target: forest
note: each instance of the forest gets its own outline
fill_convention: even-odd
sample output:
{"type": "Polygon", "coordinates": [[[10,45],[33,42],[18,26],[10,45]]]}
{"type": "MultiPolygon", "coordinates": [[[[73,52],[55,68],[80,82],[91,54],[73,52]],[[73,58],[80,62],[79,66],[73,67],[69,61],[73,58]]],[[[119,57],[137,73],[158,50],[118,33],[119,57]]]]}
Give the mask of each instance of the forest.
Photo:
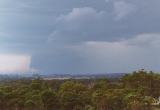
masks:
{"type": "Polygon", "coordinates": [[[0,82],[0,110],[159,110],[159,106],[160,102],[159,100],[160,94],[160,74],[150,71],[140,70],[129,74],[124,75],[122,78],[116,79],[109,79],[105,78],[97,79],[80,79],[58,80],[44,80],[39,77],[35,79],[31,80],[25,79],[16,80],[5,82],[0,82]]]}

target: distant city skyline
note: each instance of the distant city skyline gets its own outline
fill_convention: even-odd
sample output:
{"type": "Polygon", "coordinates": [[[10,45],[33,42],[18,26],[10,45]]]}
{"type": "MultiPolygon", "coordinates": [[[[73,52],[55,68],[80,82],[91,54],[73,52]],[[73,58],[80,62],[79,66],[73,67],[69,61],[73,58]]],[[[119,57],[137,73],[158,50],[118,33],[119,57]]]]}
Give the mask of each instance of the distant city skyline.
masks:
{"type": "Polygon", "coordinates": [[[1,0],[0,3],[0,73],[26,73],[33,72],[50,74],[53,73],[73,73],[77,74],[84,73],[113,73],[130,72],[144,68],[145,69],[160,72],[160,6],[160,0],[72,0],[66,1],[68,0],[1,0]]]}

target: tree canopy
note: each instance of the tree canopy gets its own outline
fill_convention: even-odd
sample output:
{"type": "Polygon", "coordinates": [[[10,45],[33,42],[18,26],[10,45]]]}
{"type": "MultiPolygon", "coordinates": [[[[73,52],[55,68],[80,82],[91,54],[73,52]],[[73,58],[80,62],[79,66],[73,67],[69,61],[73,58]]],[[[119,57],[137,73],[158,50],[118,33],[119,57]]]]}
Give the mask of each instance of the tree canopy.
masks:
{"type": "MultiPolygon", "coordinates": [[[[12,81],[8,83],[4,83],[0,85],[0,110],[150,110],[154,109],[153,103],[159,98],[160,94],[160,74],[149,71],[140,70],[126,75],[119,79],[115,81],[105,78],[101,79],[97,79],[69,80],[53,80],[49,81],[39,78],[32,80],[25,81],[21,80],[12,81]]],[[[160,105],[155,105],[158,106],[160,105]]]]}

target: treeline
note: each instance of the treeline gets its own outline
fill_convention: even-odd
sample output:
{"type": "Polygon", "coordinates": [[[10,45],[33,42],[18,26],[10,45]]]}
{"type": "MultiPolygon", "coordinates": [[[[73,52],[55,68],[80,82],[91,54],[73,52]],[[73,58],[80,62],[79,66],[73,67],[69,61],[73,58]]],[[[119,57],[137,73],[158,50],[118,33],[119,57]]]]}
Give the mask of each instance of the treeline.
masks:
{"type": "Polygon", "coordinates": [[[160,95],[160,75],[152,72],[149,72],[142,70],[128,74],[122,78],[116,81],[113,81],[105,78],[103,79],[74,80],[55,80],[45,81],[40,78],[33,80],[19,80],[6,83],[0,85],[0,110],[152,110],[156,106],[160,106],[156,102],[160,95]]]}

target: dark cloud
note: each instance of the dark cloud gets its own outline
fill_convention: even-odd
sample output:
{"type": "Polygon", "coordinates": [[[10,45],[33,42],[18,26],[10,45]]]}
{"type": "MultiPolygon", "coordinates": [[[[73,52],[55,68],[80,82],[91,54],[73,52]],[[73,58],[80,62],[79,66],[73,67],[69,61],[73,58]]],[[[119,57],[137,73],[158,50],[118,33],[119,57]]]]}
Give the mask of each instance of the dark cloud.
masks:
{"type": "Polygon", "coordinates": [[[139,69],[139,67],[145,67],[150,69],[159,70],[157,65],[160,65],[160,63],[157,57],[159,55],[158,51],[160,27],[160,20],[159,9],[160,1],[158,0],[109,0],[72,0],[68,1],[64,0],[16,0],[0,0],[0,7],[0,54],[29,54],[32,58],[32,67],[37,69],[41,72],[52,73],[65,73],[100,72],[111,71],[109,72],[128,71],[135,69],[139,69]],[[122,47],[127,45],[128,49],[124,51],[122,47]],[[124,62],[124,66],[118,63],[116,62],[124,62]],[[134,52],[139,54],[132,56],[134,52]],[[117,56],[120,51],[121,57],[117,56]],[[128,66],[128,64],[133,64],[133,66],[128,66]],[[100,49],[96,47],[100,45],[100,49]],[[117,46],[123,46],[120,48],[117,46]],[[149,56],[155,56],[152,58],[149,56]],[[138,63],[135,61],[141,61],[138,63]],[[89,51],[94,50],[96,51],[89,51]]]}

